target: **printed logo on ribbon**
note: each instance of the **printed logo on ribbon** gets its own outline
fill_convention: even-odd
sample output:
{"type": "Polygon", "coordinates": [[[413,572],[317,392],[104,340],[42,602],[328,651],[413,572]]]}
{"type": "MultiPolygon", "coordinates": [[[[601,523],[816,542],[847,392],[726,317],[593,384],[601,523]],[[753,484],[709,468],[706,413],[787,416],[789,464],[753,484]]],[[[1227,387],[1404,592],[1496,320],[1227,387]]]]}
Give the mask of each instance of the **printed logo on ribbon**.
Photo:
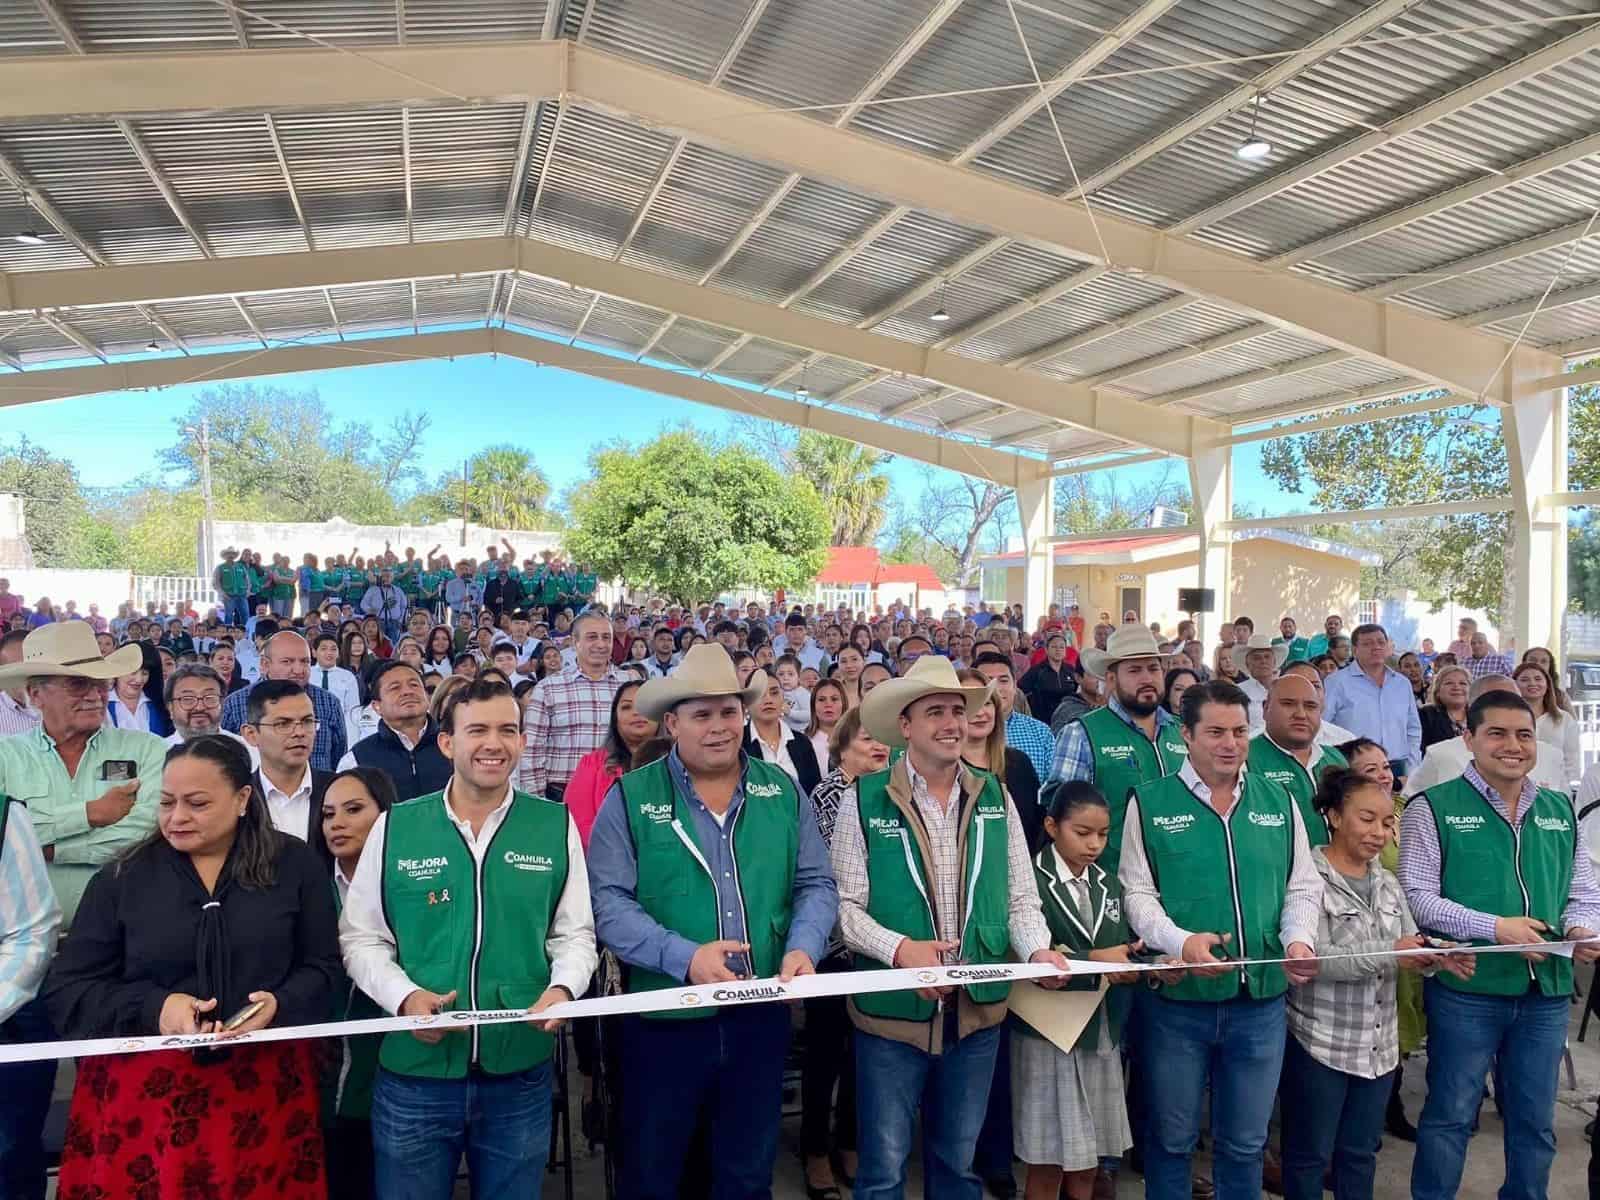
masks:
{"type": "Polygon", "coordinates": [[[776,983],[766,983],[718,989],[712,993],[712,999],[719,1002],[743,1002],[786,998],[789,994],[788,988],[776,983]]]}
{"type": "Polygon", "coordinates": [[[517,869],[525,871],[544,872],[553,871],[554,867],[553,859],[544,855],[530,854],[509,850],[504,853],[504,862],[517,869]]]}
{"type": "Polygon", "coordinates": [[[928,986],[936,983],[938,978],[937,973],[931,970],[922,970],[917,973],[916,978],[918,982],[928,986]]]}
{"type": "Polygon", "coordinates": [[[702,1002],[702,998],[697,992],[685,992],[680,994],[679,999],[679,1005],[682,1007],[691,1008],[699,1006],[702,1002]]]}

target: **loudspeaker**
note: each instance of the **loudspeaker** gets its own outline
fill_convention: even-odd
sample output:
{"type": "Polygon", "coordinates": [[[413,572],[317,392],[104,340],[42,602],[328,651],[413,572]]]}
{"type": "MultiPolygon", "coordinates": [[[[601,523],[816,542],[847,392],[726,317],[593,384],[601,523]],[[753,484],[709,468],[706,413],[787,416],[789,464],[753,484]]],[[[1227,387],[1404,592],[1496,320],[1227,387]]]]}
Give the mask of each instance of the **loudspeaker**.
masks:
{"type": "Polygon", "coordinates": [[[1215,611],[1215,590],[1210,588],[1180,588],[1178,592],[1178,609],[1191,614],[1200,613],[1210,613],[1215,611]]]}

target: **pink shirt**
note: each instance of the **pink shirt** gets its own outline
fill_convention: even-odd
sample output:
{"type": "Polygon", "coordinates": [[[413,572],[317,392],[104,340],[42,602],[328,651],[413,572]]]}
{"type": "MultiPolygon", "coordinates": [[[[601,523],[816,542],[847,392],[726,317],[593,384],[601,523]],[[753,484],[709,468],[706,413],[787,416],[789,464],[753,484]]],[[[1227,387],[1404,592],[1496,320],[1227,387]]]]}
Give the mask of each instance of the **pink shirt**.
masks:
{"type": "Polygon", "coordinates": [[[21,599],[17,594],[9,592],[0,596],[0,620],[7,620],[21,608],[21,599]]]}
{"type": "Polygon", "coordinates": [[[582,843],[587,850],[592,828],[603,800],[613,784],[619,779],[622,771],[608,764],[606,748],[602,746],[588,753],[580,759],[567,784],[562,798],[569,810],[582,843]]]}

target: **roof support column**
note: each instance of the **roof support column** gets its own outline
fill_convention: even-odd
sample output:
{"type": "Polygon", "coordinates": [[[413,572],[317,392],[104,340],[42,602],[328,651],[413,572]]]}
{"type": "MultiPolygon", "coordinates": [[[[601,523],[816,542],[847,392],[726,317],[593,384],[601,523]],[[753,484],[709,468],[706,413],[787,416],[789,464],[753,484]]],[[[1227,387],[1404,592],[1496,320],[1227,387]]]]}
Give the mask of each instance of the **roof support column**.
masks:
{"type": "MultiPolygon", "coordinates": [[[[1023,597],[1026,627],[1031,629],[1048,611],[1053,592],[1054,545],[1051,539],[1054,529],[1054,477],[1046,476],[1035,480],[1021,482],[1016,489],[1016,499],[1022,527],[1025,557],[1023,597]]],[[[1048,714],[1040,719],[1048,720],[1048,714]]]]}
{"type": "Polygon", "coordinates": [[[1544,507],[1543,497],[1567,489],[1567,390],[1563,387],[1548,387],[1549,377],[1541,378],[1540,360],[1518,351],[1506,368],[1511,403],[1500,412],[1507,449],[1512,499],[1507,555],[1510,581],[1501,627],[1512,632],[1518,652],[1534,646],[1550,647],[1559,657],[1567,597],[1567,525],[1565,509],[1544,507]]]}
{"type": "Polygon", "coordinates": [[[1232,518],[1232,451],[1229,445],[1195,449],[1189,460],[1190,481],[1195,511],[1191,524],[1197,532],[1199,542],[1197,586],[1215,591],[1214,612],[1195,614],[1197,637],[1203,645],[1211,645],[1213,632],[1221,621],[1231,615],[1232,597],[1231,554],[1231,535],[1221,526],[1232,518]]]}

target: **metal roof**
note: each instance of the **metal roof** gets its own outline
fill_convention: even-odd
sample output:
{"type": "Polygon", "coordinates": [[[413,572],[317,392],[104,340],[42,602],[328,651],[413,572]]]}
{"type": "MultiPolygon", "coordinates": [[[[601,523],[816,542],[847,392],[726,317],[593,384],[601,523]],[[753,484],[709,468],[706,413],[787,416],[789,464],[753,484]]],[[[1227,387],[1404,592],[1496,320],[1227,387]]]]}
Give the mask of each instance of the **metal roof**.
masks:
{"type": "Polygon", "coordinates": [[[1600,16],[1581,0],[828,0],[15,0],[0,6],[0,350],[0,402],[20,402],[56,366],[183,351],[247,347],[488,326],[519,330],[637,360],[631,377],[647,388],[665,372],[720,379],[752,405],[764,391],[1060,466],[1069,459],[1142,444],[1135,420],[1112,429],[1082,415],[1109,401],[1232,426],[1438,385],[1404,356],[1278,311],[1278,290],[1299,278],[1433,319],[1439,337],[1470,331],[1557,351],[1600,334],[1600,249],[1587,237],[1600,201],[1600,16]],[[932,195],[910,204],[890,163],[881,184],[797,169],[788,145],[738,153],[738,130],[655,121],[566,81],[545,93],[465,95],[433,80],[453,59],[562,40],[597,53],[596,63],[640,63],[727,97],[800,112],[821,137],[838,130],[948,164],[967,178],[1060,198],[1064,235],[1053,240],[932,195]],[[357,74],[397,47],[409,56],[383,61],[401,102],[297,103],[291,77],[281,103],[228,102],[217,71],[307,50],[357,74]],[[103,59],[109,89],[147,72],[181,80],[195,63],[195,100],[149,109],[55,112],[26,95],[36,71],[103,59]],[[1159,246],[1227,251],[1261,299],[1234,282],[1196,285],[1120,249],[1130,224],[1169,235],[1159,246]],[[426,266],[322,284],[296,265],[340,250],[445,246],[426,266]],[[109,277],[106,269],[223,261],[242,267],[222,291],[109,277]],[[630,288],[540,275],[517,246],[576,250],[630,288]],[[7,298],[80,274],[111,290],[80,302],[33,307],[7,298]],[[760,306],[760,329],[716,319],[723,298],[760,306]],[[708,309],[662,301],[658,281],[708,293],[708,309]],[[785,314],[822,321],[840,336],[791,337],[785,314]],[[1264,162],[1233,154],[1253,127],[1273,145],[1264,162]],[[512,248],[503,262],[477,251],[495,238],[512,248]],[[1057,393],[1094,404],[1052,409],[1057,393]],[[446,243],[474,247],[453,267],[446,243]]]}

